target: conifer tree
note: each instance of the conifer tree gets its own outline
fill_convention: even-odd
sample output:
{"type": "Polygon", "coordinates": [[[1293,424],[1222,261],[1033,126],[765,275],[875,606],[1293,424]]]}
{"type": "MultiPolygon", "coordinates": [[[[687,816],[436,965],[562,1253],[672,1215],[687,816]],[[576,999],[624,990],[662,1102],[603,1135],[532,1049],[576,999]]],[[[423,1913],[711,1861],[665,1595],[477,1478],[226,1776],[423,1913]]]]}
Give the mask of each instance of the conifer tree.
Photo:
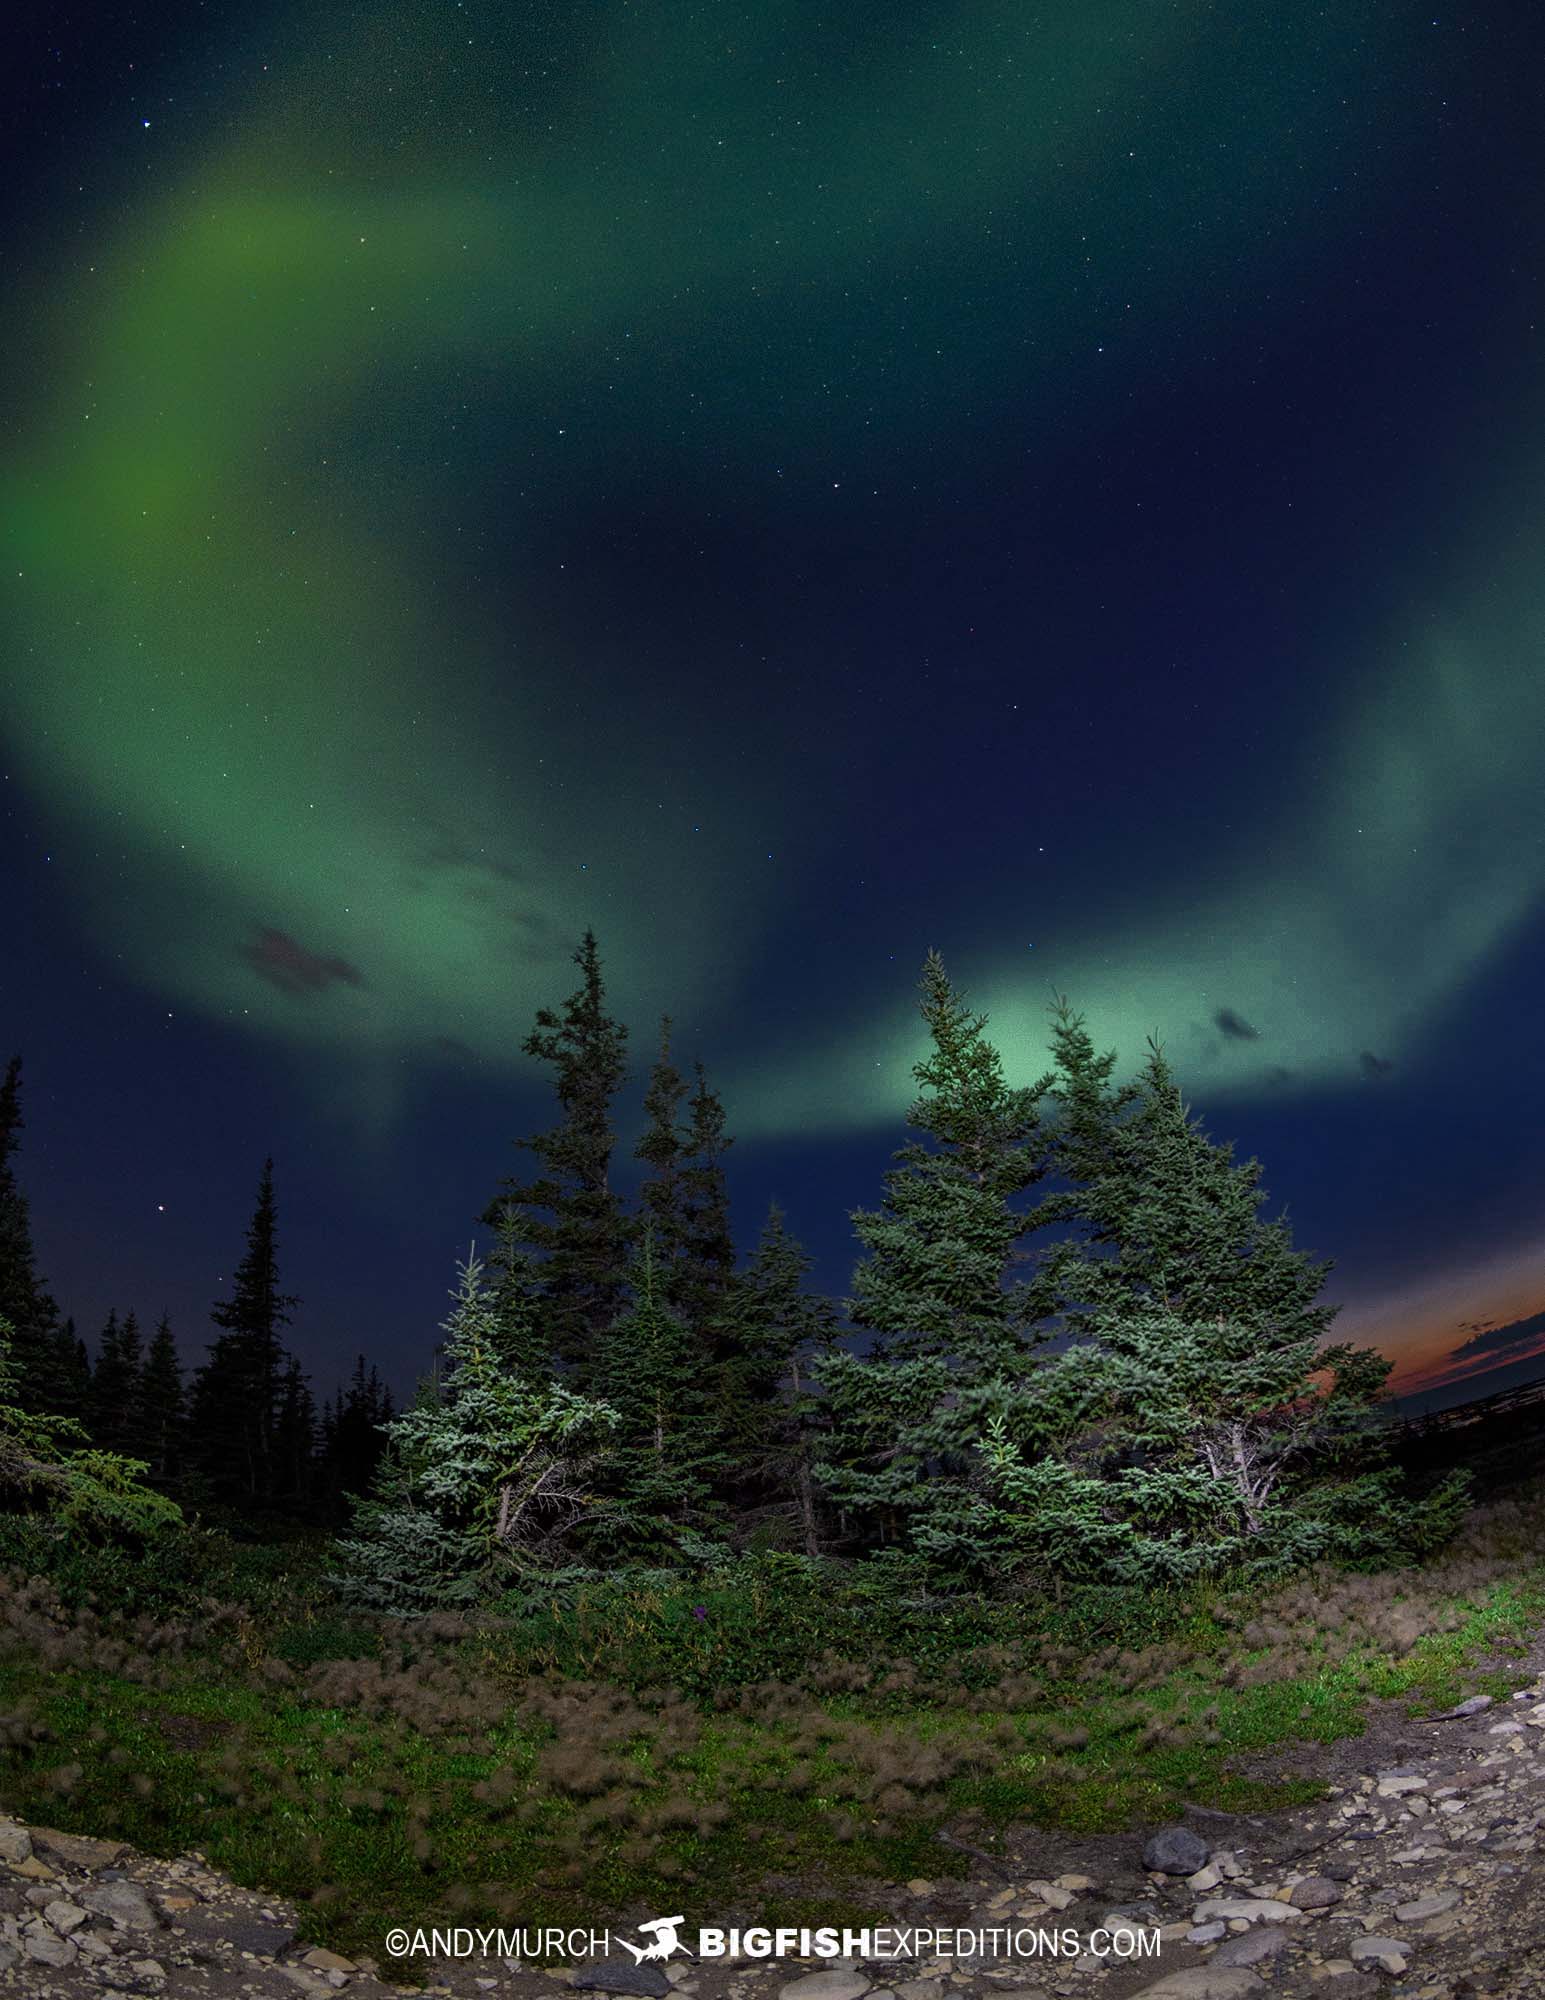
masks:
{"type": "MultiPolygon", "coordinates": [[[[677,1305],[689,1324],[710,1334],[729,1294],[736,1260],[723,1158],[734,1141],[725,1135],[726,1112],[718,1095],[708,1084],[703,1063],[694,1063],[695,1086],[690,1103],[690,1119],[680,1171],[683,1222],[680,1271],[677,1284],[677,1305]]],[[[720,1341],[709,1346],[722,1359],[729,1358],[720,1341]]]]}
{"type": "Polygon", "coordinates": [[[91,1377],[88,1428],[95,1443],[103,1449],[143,1457],[138,1433],[142,1404],[142,1341],[135,1312],[131,1309],[121,1323],[112,1308],[100,1338],[97,1362],[91,1377]]]}
{"type": "Polygon", "coordinates": [[[558,1358],[548,1330],[541,1266],[522,1245],[520,1214],[513,1203],[502,1204],[497,1210],[496,1243],[489,1260],[495,1332],[494,1345],[501,1363],[514,1377],[532,1384],[549,1382],[558,1371],[558,1358]]]}
{"type": "Polygon", "coordinates": [[[1318,1300],[1328,1269],[1293,1247],[1287,1217],[1264,1220],[1260,1162],[1234,1163],[1232,1146],[1214,1142],[1190,1115],[1160,1045],[1153,1040],[1138,1084],[1099,1103],[1085,1092],[1082,1123],[1068,1152],[1086,1178],[1057,1212],[1087,1218],[1089,1235],[1056,1258],[1073,1344],[1039,1370],[1030,1393],[995,1415],[986,1452],[1003,1505],[996,1539],[1024,1556],[1072,1570],[1144,1580],[1214,1570],[1240,1560],[1278,1566],[1319,1555],[1391,1552],[1429,1541],[1455,1496],[1414,1511],[1395,1494],[1373,1408],[1389,1366],[1379,1355],[1323,1340],[1336,1310],[1318,1300]]]}
{"type": "Polygon", "coordinates": [[[185,1445],[186,1401],[181,1361],[167,1312],[163,1311],[147,1351],[141,1383],[138,1451],[147,1463],[149,1481],[161,1490],[176,1489],[182,1467],[185,1445]]]}
{"type": "Polygon", "coordinates": [[[211,1318],[221,1330],[194,1382],[192,1446],[195,1465],[210,1496],[224,1504],[267,1503],[275,1496],[277,1481],[276,1432],[286,1355],[280,1335],[298,1301],[279,1290],[276,1210],[271,1157],[264,1163],[245,1253],[233,1277],[232,1296],[211,1306],[211,1318]]]}
{"type": "Polygon", "coordinates": [[[961,1540],[980,1478],[979,1448],[988,1416],[1027,1369],[1044,1303],[1044,1284],[1010,1276],[1026,1255],[1016,1245],[1040,1220],[1013,1207],[1049,1170],[1049,1141],[1039,1108],[1052,1078],[1019,1089],[1007,1086],[998,1052],[985,1037],[986,1017],[972,1015],[933,951],[923,969],[920,1006],[933,1047],[913,1072],[924,1093],[913,1103],[907,1121],[924,1136],[897,1151],[881,1212],[854,1212],[855,1231],[870,1254],[856,1268],[849,1316],[877,1338],[867,1356],[836,1349],[820,1367],[832,1425],[824,1445],[823,1482],[845,1515],[869,1519],[883,1539],[909,1541],[944,1560],[973,1561],[976,1551],[961,1540]]]}
{"type": "Polygon", "coordinates": [[[20,1091],[21,1057],[11,1057],[0,1085],[0,1313],[11,1326],[16,1383],[14,1394],[17,1407],[42,1413],[69,1414],[72,1372],[58,1336],[58,1309],[38,1274],[27,1201],[13,1167],[23,1126],[20,1091]]]}
{"type": "Polygon", "coordinates": [[[309,1383],[296,1357],[288,1355],[280,1382],[274,1437],[274,1502],[293,1516],[303,1514],[312,1502],[316,1467],[317,1425],[315,1406],[309,1383]]]}
{"type": "Polygon", "coordinates": [[[480,1220],[497,1229],[505,1209],[520,1214],[522,1241],[542,1253],[543,1318],[557,1355],[585,1378],[600,1342],[623,1302],[630,1230],[609,1178],[616,1136],[611,1123],[611,1105],[626,1073],[626,1028],[607,1015],[600,957],[594,934],[587,930],[575,956],[582,982],[558,1013],[543,1007],[523,1045],[526,1053],[552,1064],[563,1121],[549,1132],[515,1142],[538,1157],[541,1171],[528,1183],[507,1178],[480,1220]]]}
{"type": "Polygon", "coordinates": [[[471,1601],[507,1581],[557,1559],[591,1503],[587,1481],[592,1458],[616,1418],[608,1407],[559,1384],[532,1385],[513,1378],[501,1363],[494,1303],[475,1252],[460,1266],[440,1376],[423,1382],[411,1406],[387,1424],[387,1444],[371,1497],[358,1508],[352,1533],[337,1544],[343,1567],[342,1586],[354,1601],[396,1615],[411,1615],[471,1601]]]}
{"type": "Polygon", "coordinates": [[[672,1307],[681,1309],[679,1266],[684,1255],[687,1223],[682,1168],[689,1149],[681,1126],[680,1109],[688,1094],[688,1085],[671,1058],[671,1018],[667,1015],[661,1019],[660,1044],[643,1102],[649,1123],[634,1153],[649,1168],[639,1188],[644,1219],[652,1226],[656,1275],[663,1296],[672,1307]]]}
{"type": "Polygon", "coordinates": [[[652,1224],[646,1221],[630,1273],[632,1302],[611,1326],[599,1352],[595,1390],[618,1415],[599,1483],[608,1503],[596,1517],[591,1538],[615,1559],[671,1550],[680,1528],[699,1532],[716,1521],[711,1487],[725,1467],[717,1429],[708,1421],[710,1397],[699,1345],[682,1319],[668,1308],[659,1281],[652,1224]]]}
{"type": "Polygon", "coordinates": [[[833,1348],[837,1316],[830,1302],[804,1289],[811,1260],[787,1228],[784,1212],[774,1201],[748,1265],[735,1279],[721,1323],[726,1358],[718,1378],[718,1425],[728,1459],[731,1489],[740,1513],[780,1513],[792,1523],[804,1554],[819,1553],[820,1535],[814,1471],[822,1411],[812,1385],[812,1367],[833,1348]]]}

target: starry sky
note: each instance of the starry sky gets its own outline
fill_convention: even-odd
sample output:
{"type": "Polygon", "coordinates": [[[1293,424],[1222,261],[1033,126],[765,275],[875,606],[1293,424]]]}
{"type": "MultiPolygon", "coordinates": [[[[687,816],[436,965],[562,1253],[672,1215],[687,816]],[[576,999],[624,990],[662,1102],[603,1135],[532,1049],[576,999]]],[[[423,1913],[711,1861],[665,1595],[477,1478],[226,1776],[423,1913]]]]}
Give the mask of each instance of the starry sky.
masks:
{"type": "Polygon", "coordinates": [[[0,1038],[26,1061],[23,1173],[45,1276],[88,1331],[112,1304],[171,1314],[194,1360],[272,1151],[296,1344],[325,1394],[362,1348],[402,1384],[424,1363],[473,1219],[553,1107],[546,1073],[520,1051],[535,1011],[570,992],[578,934],[593,925],[637,1065],[623,1150],[662,1011],[725,1098],[738,1232],[747,1248],[774,1194],[838,1295],[911,1098],[920,960],[937,946],[1021,1082],[1043,1068],[1047,999],[1063,990],[1131,1069],[1157,1031],[1208,1129],[1258,1157],[1304,1248],[1336,1258],[1337,1333],[1380,1343],[1408,1391],[1545,1370],[1545,1061],[1536,1026],[1545,958],[1545,491],[1539,22],[1528,8],[1352,0],[1060,0],[829,8],[808,1],[182,5],[43,9],[9,41],[5,164],[0,857],[8,907],[0,1038]]]}

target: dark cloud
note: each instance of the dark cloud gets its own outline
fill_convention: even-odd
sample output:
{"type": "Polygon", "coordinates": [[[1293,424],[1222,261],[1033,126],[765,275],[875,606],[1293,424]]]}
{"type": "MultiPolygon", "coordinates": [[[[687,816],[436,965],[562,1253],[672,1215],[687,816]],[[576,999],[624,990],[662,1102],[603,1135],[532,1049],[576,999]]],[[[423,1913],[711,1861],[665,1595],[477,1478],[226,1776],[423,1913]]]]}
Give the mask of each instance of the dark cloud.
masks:
{"type": "Polygon", "coordinates": [[[1359,1062],[1362,1074],[1367,1079],[1377,1079],[1388,1075],[1393,1071],[1394,1065],[1392,1060],[1381,1057],[1370,1051],[1365,1050],[1360,1053],[1359,1062]]]}
{"type": "Polygon", "coordinates": [[[294,995],[318,992],[335,983],[361,986],[366,982],[358,968],[343,958],[313,953],[284,931],[272,927],[260,930],[255,942],[244,949],[242,956],[259,975],[282,992],[294,995]]]}
{"type": "Polygon", "coordinates": [[[1259,1032],[1232,1009],[1222,1007],[1212,1016],[1214,1024],[1226,1038],[1241,1040],[1259,1039],[1259,1032]]]}
{"type": "Polygon", "coordinates": [[[1474,1335],[1451,1351],[1450,1360],[1467,1360],[1478,1356],[1507,1355],[1516,1349],[1545,1339],[1545,1310],[1524,1319],[1499,1326],[1494,1325],[1474,1335]]]}

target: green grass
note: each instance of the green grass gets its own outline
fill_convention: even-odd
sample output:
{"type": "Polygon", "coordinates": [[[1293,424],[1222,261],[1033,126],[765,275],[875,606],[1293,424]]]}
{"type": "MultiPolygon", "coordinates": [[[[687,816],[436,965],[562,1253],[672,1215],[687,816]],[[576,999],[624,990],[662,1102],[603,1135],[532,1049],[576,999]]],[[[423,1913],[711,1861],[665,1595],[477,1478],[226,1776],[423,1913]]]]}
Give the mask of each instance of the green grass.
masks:
{"type": "Polygon", "coordinates": [[[1540,1575],[1525,1570],[1465,1594],[1448,1630],[1432,1629],[1397,1658],[1369,1643],[1342,1650],[1298,1641],[1293,1669],[1276,1678],[1269,1646],[1244,1650],[1226,1597],[1203,1596],[1163,1626],[1185,1640],[1186,1663],[1152,1685],[1071,1667],[1043,1675],[1033,1699],[993,1699],[986,1670],[834,1693],[757,1688],[722,1712],[675,1696],[642,1703],[580,1684],[562,1731],[520,1678],[508,1635],[422,1647],[422,1687],[444,1666],[502,1689],[492,1726],[378,1715],[308,1697],[303,1675],[313,1660],[379,1656],[383,1640],[366,1625],[300,1617],[246,1640],[250,1672],[191,1657],[131,1679],[78,1658],[64,1665],[13,1651],[0,1663],[0,1708],[26,1719],[0,1765],[0,1799],[27,1819],[124,1838],[154,1853],[197,1849],[237,1880],[301,1902],[307,1939],[376,1957],[386,1925],[441,1916],[534,1923],[593,1920],[686,1900],[705,1915],[740,1905],[769,1920],[855,1922],[893,1914],[864,1885],[966,1873],[968,1859],[936,1838],[942,1827],[969,1824],[976,1845],[1018,1821],[1088,1833],[1156,1823],[1190,1802],[1250,1812],[1301,1803],[1320,1792],[1287,1761],[1272,1773],[1268,1752],[1358,1733],[1371,1698],[1400,1698],[1423,1712],[1481,1687],[1502,1693],[1507,1675],[1477,1676],[1476,1660],[1517,1646],[1545,1612],[1540,1575]],[[287,1660],[290,1678],[262,1679],[260,1655],[287,1660]]]}

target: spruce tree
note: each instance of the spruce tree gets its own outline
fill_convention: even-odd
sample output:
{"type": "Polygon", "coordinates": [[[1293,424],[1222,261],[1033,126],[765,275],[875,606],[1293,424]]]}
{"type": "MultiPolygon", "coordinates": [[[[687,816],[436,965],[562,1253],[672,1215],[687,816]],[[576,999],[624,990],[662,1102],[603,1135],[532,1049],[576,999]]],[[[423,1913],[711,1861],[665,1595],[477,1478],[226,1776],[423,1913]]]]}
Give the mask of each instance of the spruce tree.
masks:
{"type": "Polygon", "coordinates": [[[1039,1219],[1013,1207],[1049,1170],[1049,1141],[1039,1113],[1051,1076],[1023,1088],[1008,1087],[997,1050],[985,1037],[986,1017],[971,1014],[935,951],[923,969],[920,1006],[933,1047],[912,1072],[924,1091],[910,1109],[907,1122],[924,1136],[897,1151],[880,1212],[854,1212],[855,1230],[869,1254],[856,1268],[849,1317],[876,1338],[868,1355],[835,1350],[819,1370],[833,1422],[824,1447],[823,1482],[845,1516],[868,1521],[884,1540],[909,1542],[943,1560],[966,1564],[978,1556],[967,1529],[980,1479],[979,1447],[990,1409],[998,1407],[1027,1368],[1044,1302],[1042,1283],[1010,1275],[1028,1255],[1016,1246],[1039,1219]]]}
{"type": "Polygon", "coordinates": [[[690,1116],[680,1173],[682,1216],[681,1264],[676,1295],[679,1309],[692,1327],[710,1335],[710,1349],[721,1359],[731,1358],[721,1342],[712,1341],[712,1330],[728,1296],[736,1262],[724,1158],[733,1141],[725,1135],[726,1114],[719,1096],[708,1084],[703,1063],[694,1063],[695,1087],[689,1104],[690,1116]]]}
{"type": "Polygon", "coordinates": [[[141,1378],[139,1452],[148,1465],[150,1482],[163,1490],[176,1490],[185,1451],[186,1403],[182,1365],[167,1313],[163,1311],[148,1349],[141,1378]]]}
{"type": "Polygon", "coordinates": [[[58,1337],[58,1310],[38,1274],[27,1200],[20,1187],[14,1165],[23,1124],[20,1089],[21,1057],[11,1057],[0,1085],[0,1313],[12,1328],[13,1357],[16,1374],[15,1399],[18,1408],[52,1414],[79,1414],[69,1409],[73,1372],[58,1337]]]}
{"type": "Polygon", "coordinates": [[[313,1501],[317,1450],[317,1421],[314,1401],[308,1381],[294,1355],[288,1356],[280,1382],[274,1436],[274,1503],[293,1517],[305,1514],[313,1501]]]}
{"type": "Polygon", "coordinates": [[[682,1309],[680,1266],[685,1252],[687,1222],[682,1167],[689,1150],[681,1124],[680,1109],[688,1094],[688,1085],[671,1058],[671,1018],[662,1016],[659,1047],[643,1102],[649,1123],[634,1153],[648,1168],[639,1190],[643,1218],[652,1226],[656,1277],[663,1296],[674,1309],[682,1309]]]}
{"type": "Polygon", "coordinates": [[[588,1477],[594,1455],[616,1418],[608,1407],[559,1384],[530,1385],[511,1376],[502,1364],[493,1299],[474,1251],[460,1267],[439,1375],[422,1383],[411,1406],[386,1424],[386,1447],[370,1498],[358,1507],[351,1534],[340,1540],[341,1586],[354,1601],[394,1615],[412,1615],[470,1602],[563,1556],[568,1537],[590,1508],[588,1477]]]}
{"type": "Polygon", "coordinates": [[[542,1253],[543,1319],[557,1355],[585,1380],[602,1337],[623,1304],[630,1230],[609,1178],[616,1137],[611,1121],[611,1105],[626,1073],[626,1028],[607,1015],[600,957],[593,933],[587,930],[575,956],[582,982],[557,1013],[543,1007],[523,1045],[526,1053],[552,1064],[563,1122],[548,1132],[515,1143],[537,1157],[542,1170],[529,1182],[506,1179],[480,1220],[498,1229],[507,1209],[519,1214],[521,1241],[542,1253]]]}
{"type": "Polygon", "coordinates": [[[1086,1218],[1088,1234],[1056,1259],[1072,1346],[1040,1369],[1027,1395],[995,1416],[987,1453],[1004,1504],[996,1525],[1022,1558],[1140,1580],[1215,1570],[1241,1560],[1276,1567],[1305,1558],[1421,1546],[1454,1496],[1413,1511],[1395,1493],[1374,1408],[1390,1364],[1364,1350],[1324,1344],[1335,1310],[1318,1299],[1329,1267],[1294,1249],[1286,1213],[1266,1221],[1259,1161],[1234,1162],[1232,1145],[1215,1143],[1188,1111],[1160,1045],[1153,1040],[1138,1084],[1100,1104],[1086,1094],[1083,1123],[1064,1155],[1087,1177],[1057,1211],[1086,1218]]]}
{"type": "Polygon", "coordinates": [[[94,1442],[102,1449],[144,1458],[138,1428],[142,1411],[142,1341],[135,1313],[130,1309],[121,1324],[113,1308],[100,1338],[97,1362],[92,1373],[87,1425],[94,1442]]]}
{"type": "Polygon", "coordinates": [[[812,1556],[820,1551],[820,1535],[814,1469],[822,1416],[820,1400],[813,1392],[812,1367],[832,1350],[838,1317],[830,1302],[804,1289],[811,1260],[787,1229],[784,1211],[773,1201],[752,1257],[734,1282],[720,1324],[727,1357],[717,1376],[717,1424],[728,1459],[731,1495],[742,1518],[782,1517],[790,1523],[802,1552],[812,1556]]]}
{"type": "Polygon", "coordinates": [[[276,1432],[286,1355],[279,1330],[290,1322],[297,1300],[279,1289],[276,1210],[272,1158],[265,1160],[244,1255],[233,1276],[231,1297],[211,1306],[211,1318],[223,1331],[210,1346],[209,1359],[196,1376],[193,1399],[192,1454],[203,1485],[213,1499],[228,1505],[269,1504],[277,1487],[276,1432]]]}
{"type": "Polygon", "coordinates": [[[618,1415],[599,1480],[608,1504],[596,1516],[590,1539],[613,1560],[673,1551],[681,1528],[700,1533],[718,1520],[711,1492],[725,1465],[717,1429],[709,1422],[710,1394],[699,1345],[683,1320],[669,1309],[659,1281],[652,1223],[646,1222],[630,1272],[632,1302],[614,1322],[601,1345],[594,1379],[596,1392],[618,1415]]]}

